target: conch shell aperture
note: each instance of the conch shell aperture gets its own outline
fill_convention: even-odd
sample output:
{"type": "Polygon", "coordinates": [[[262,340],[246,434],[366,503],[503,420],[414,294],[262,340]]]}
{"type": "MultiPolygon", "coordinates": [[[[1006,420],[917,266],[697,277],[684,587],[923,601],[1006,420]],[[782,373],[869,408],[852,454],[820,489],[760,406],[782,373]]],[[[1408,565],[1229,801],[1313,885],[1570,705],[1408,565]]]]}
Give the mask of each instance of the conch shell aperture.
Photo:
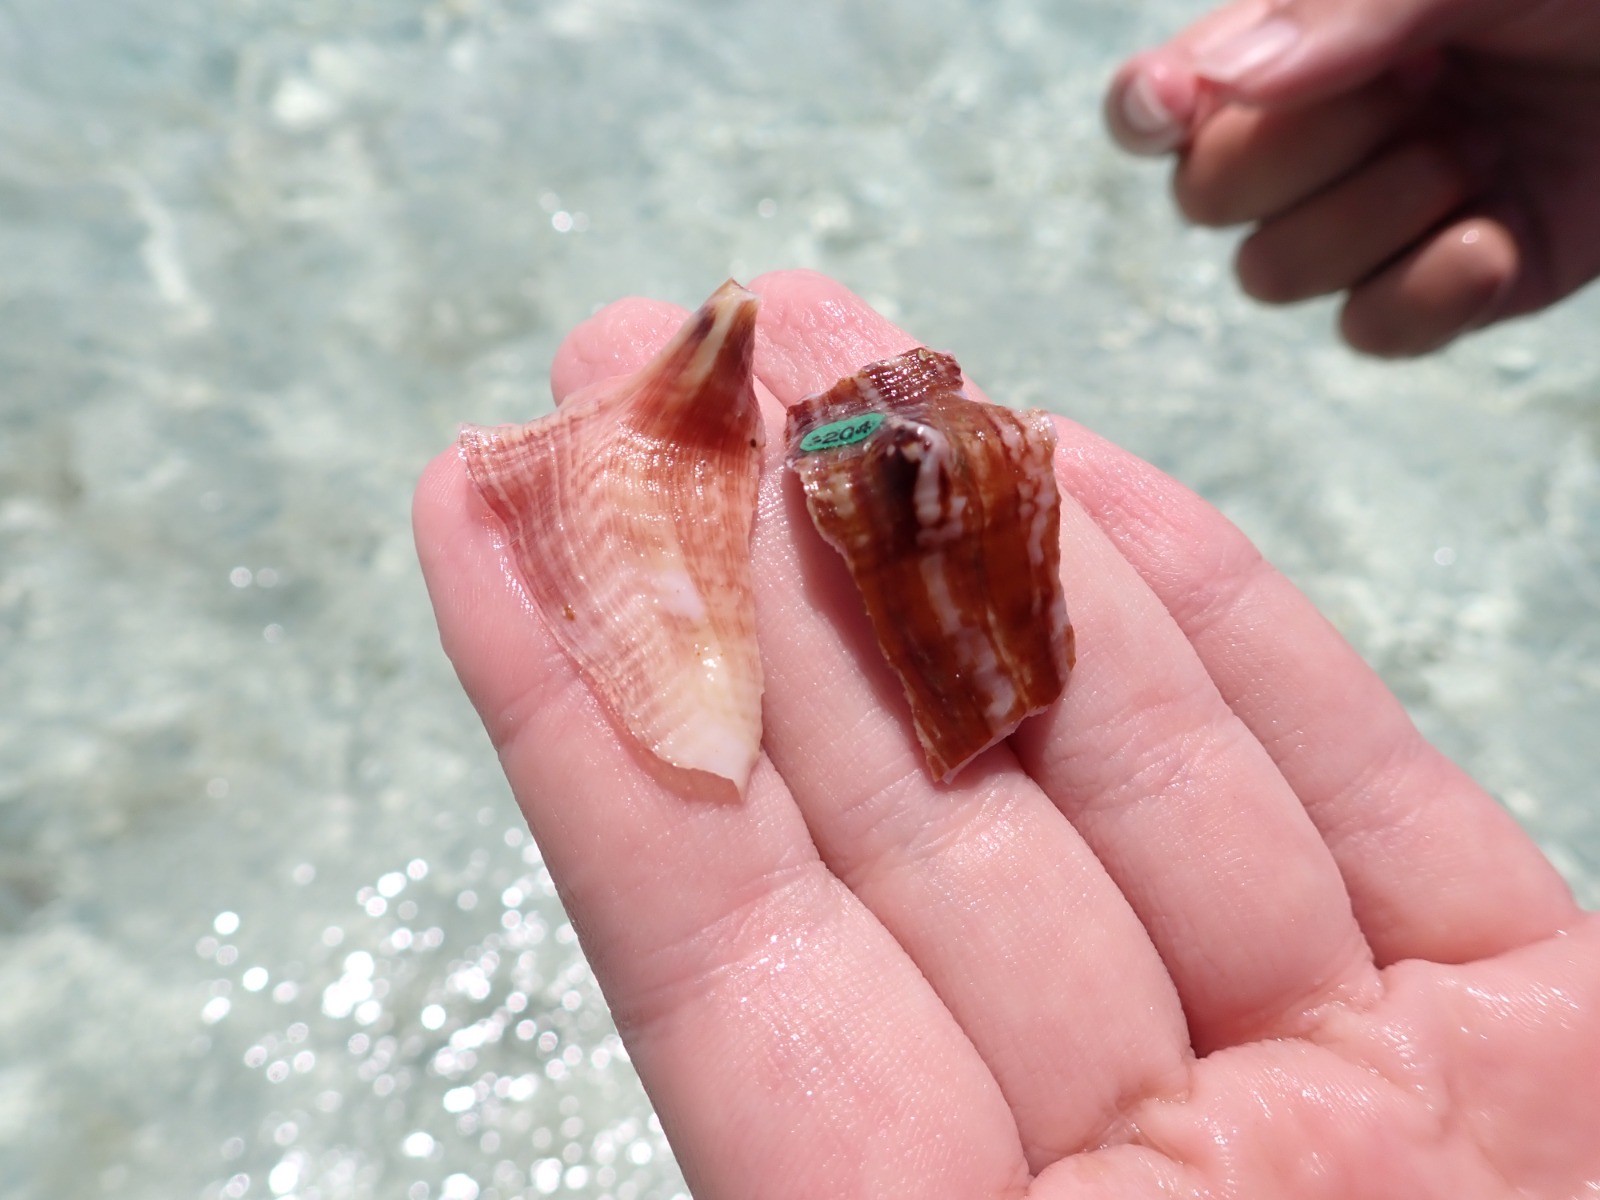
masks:
{"type": "Polygon", "coordinates": [[[960,368],[951,356],[920,348],[868,367],[788,410],[788,462],[800,478],[811,517],[822,537],[843,555],[863,600],[881,648],[904,688],[931,776],[946,782],[977,754],[1007,736],[1028,716],[1044,710],[1061,695],[1074,659],[1073,635],[1062,594],[1059,566],[1059,500],[1052,463],[1056,435],[1047,416],[974,401],[962,394],[960,368]]]}
{"type": "Polygon", "coordinates": [[[749,546],[764,432],[753,388],[752,363],[757,297],[730,281],[717,290],[644,369],[575,395],[551,416],[519,426],[462,428],[459,445],[471,478],[506,534],[510,560],[548,627],[607,709],[642,745],[671,766],[722,776],[742,792],[760,752],[762,673],[756,638],[749,546]]]}

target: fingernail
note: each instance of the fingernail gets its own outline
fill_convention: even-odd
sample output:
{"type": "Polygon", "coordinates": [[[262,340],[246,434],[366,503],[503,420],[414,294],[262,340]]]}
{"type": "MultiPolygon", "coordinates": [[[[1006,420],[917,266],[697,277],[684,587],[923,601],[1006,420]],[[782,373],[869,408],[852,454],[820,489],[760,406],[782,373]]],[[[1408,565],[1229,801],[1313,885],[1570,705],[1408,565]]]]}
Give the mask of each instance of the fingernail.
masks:
{"type": "Polygon", "coordinates": [[[1241,33],[1208,47],[1198,56],[1195,66],[1196,74],[1213,81],[1225,84],[1235,83],[1282,56],[1300,41],[1301,33],[1299,26],[1287,18],[1273,17],[1241,33]]]}
{"type": "Polygon", "coordinates": [[[1121,110],[1123,118],[1130,131],[1138,136],[1140,149],[1148,153],[1160,153],[1175,147],[1181,139],[1183,132],[1182,127],[1164,103],[1149,76],[1141,72],[1134,75],[1124,89],[1121,98],[1121,110]]]}

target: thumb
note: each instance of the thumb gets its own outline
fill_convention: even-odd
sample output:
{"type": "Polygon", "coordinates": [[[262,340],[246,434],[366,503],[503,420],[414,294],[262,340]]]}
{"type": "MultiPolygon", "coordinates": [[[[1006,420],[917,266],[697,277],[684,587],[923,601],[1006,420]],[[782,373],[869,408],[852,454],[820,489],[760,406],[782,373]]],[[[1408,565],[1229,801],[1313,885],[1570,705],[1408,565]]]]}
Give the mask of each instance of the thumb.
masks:
{"type": "Polygon", "coordinates": [[[1461,26],[1495,4],[1481,0],[1241,0],[1224,11],[1230,20],[1201,25],[1175,40],[1171,47],[1198,79],[1213,86],[1229,99],[1260,105],[1303,104],[1351,90],[1439,45],[1461,26]]]}
{"type": "Polygon", "coordinates": [[[1161,153],[1180,145],[1221,104],[1231,100],[1254,105],[1295,105],[1323,99],[1357,87],[1395,67],[1416,61],[1469,21],[1517,0],[1238,0],[1207,15],[1167,43],[1133,57],[1117,72],[1107,95],[1107,120],[1118,141],[1134,152],[1161,153]]]}

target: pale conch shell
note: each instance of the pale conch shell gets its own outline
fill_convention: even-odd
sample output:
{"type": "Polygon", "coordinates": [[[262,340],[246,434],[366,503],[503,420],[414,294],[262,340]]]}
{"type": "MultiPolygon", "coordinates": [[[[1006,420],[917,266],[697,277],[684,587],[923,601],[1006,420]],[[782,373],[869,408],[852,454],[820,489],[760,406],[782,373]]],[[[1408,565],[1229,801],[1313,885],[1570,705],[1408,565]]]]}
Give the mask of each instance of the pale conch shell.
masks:
{"type": "Polygon", "coordinates": [[[553,415],[521,426],[463,427],[459,445],[472,480],[506,533],[509,558],[543,620],[613,717],[647,749],[672,766],[721,776],[742,792],[758,756],[761,738],[762,672],[756,637],[749,545],[764,432],[753,388],[752,364],[757,298],[730,280],[714,293],[647,367],[573,396],[553,415]]]}
{"type": "Polygon", "coordinates": [[[790,408],[787,423],[788,461],[801,480],[812,521],[825,540],[843,555],[863,599],[881,649],[903,685],[931,776],[946,782],[978,753],[1007,736],[1027,717],[1044,710],[1061,695],[1074,660],[1074,642],[1060,579],[1059,498],[1053,470],[1054,428],[1043,412],[1021,413],[964,396],[960,369],[953,357],[921,348],[870,366],[790,408]]]}

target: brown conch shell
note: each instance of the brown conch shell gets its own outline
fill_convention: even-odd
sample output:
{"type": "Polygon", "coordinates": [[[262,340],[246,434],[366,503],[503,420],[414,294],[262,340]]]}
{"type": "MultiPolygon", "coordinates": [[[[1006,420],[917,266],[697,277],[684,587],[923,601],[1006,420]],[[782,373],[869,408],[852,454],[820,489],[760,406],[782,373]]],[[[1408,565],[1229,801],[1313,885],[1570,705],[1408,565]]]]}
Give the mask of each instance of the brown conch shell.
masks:
{"type": "Polygon", "coordinates": [[[519,426],[462,428],[459,445],[472,479],[506,533],[509,557],[544,621],[615,719],[655,755],[672,766],[719,775],[743,790],[760,751],[762,674],[756,638],[749,544],[764,431],[753,389],[752,360],[757,298],[730,280],[709,298],[658,356],[640,371],[574,395],[554,415],[519,426]]]}
{"type": "Polygon", "coordinates": [[[822,537],[843,555],[862,597],[881,648],[904,688],[931,776],[945,782],[977,754],[1008,735],[1027,717],[1049,707],[1061,694],[1074,659],[1073,635],[1063,598],[1059,567],[1059,499],[1052,466],[1056,435],[1047,416],[969,400],[963,393],[960,367],[951,356],[920,348],[868,367],[788,410],[788,461],[802,482],[809,512],[822,537]]]}

